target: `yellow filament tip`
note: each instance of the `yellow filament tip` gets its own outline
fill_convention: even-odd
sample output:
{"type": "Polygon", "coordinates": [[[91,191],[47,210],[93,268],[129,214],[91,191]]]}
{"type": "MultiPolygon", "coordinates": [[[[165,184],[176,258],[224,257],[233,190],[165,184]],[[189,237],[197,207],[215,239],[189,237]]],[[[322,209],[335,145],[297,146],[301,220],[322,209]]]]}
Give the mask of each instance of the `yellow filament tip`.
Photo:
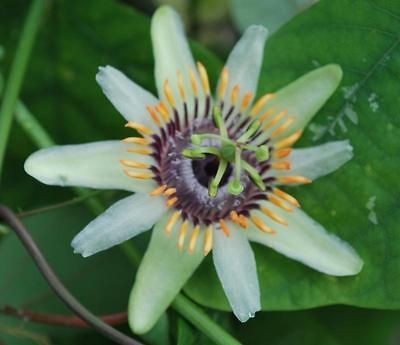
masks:
{"type": "Polygon", "coordinates": [[[159,126],[161,125],[161,122],[154,108],[150,106],[146,106],[146,108],[148,112],[150,115],[150,116],[156,125],[159,126]]]}
{"type": "Polygon", "coordinates": [[[169,114],[167,106],[162,102],[160,102],[160,103],[156,105],[156,109],[161,115],[165,122],[169,120],[169,114]]]}
{"type": "Polygon", "coordinates": [[[134,153],[144,155],[150,155],[152,152],[153,151],[149,148],[128,148],[127,151],[131,153],[134,153]]]}
{"type": "Polygon", "coordinates": [[[277,214],[271,210],[265,207],[261,207],[261,211],[270,218],[278,223],[279,223],[283,225],[287,225],[288,224],[287,220],[281,217],[277,214]]]}
{"type": "Polygon", "coordinates": [[[279,112],[271,121],[267,123],[264,127],[265,130],[270,128],[277,124],[285,115],[286,117],[287,111],[288,110],[284,110],[284,111],[279,112]]]}
{"type": "Polygon", "coordinates": [[[277,197],[271,194],[269,195],[268,196],[268,200],[275,205],[288,212],[293,212],[293,209],[289,206],[283,201],[277,197]]]}
{"type": "Polygon", "coordinates": [[[291,168],[291,162],[287,161],[282,161],[280,162],[275,162],[271,164],[272,168],[278,170],[290,170],[291,168]]]}
{"type": "Polygon", "coordinates": [[[126,127],[134,129],[140,132],[140,133],[148,135],[153,133],[153,131],[147,127],[141,124],[134,122],[130,121],[124,126],[126,127]]]}
{"type": "Polygon", "coordinates": [[[301,136],[303,132],[302,130],[298,130],[298,131],[289,136],[282,140],[274,144],[275,149],[280,149],[292,146],[301,136]]]}
{"type": "Polygon", "coordinates": [[[170,235],[172,231],[175,224],[179,218],[181,214],[181,211],[175,211],[170,218],[167,223],[165,229],[165,231],[168,237],[170,235]]]}
{"type": "Polygon", "coordinates": [[[293,118],[295,117],[290,117],[279,127],[271,134],[271,137],[272,139],[275,138],[285,132],[293,123],[295,119],[293,118]]]}
{"type": "Polygon", "coordinates": [[[196,225],[192,232],[189,243],[189,252],[191,255],[195,251],[198,237],[199,237],[200,231],[200,225],[196,225]]]}
{"type": "Polygon", "coordinates": [[[249,92],[245,94],[242,100],[241,109],[241,111],[245,110],[249,105],[253,97],[253,93],[249,92]]]}
{"type": "Polygon", "coordinates": [[[196,97],[198,96],[198,87],[195,74],[193,70],[191,69],[189,69],[189,76],[192,89],[193,92],[196,97]]]}
{"type": "Polygon", "coordinates": [[[172,107],[175,107],[176,105],[172,90],[169,82],[167,78],[164,83],[164,93],[169,103],[172,107]]]}
{"type": "Polygon", "coordinates": [[[209,95],[210,93],[210,87],[208,75],[206,69],[202,63],[201,62],[197,62],[197,66],[199,73],[202,85],[206,95],[209,95]]]}
{"type": "Polygon", "coordinates": [[[151,192],[148,194],[151,196],[155,196],[160,195],[164,192],[167,187],[167,185],[163,185],[155,189],[151,192]]]}
{"type": "Polygon", "coordinates": [[[280,159],[288,157],[292,152],[292,149],[290,148],[282,148],[284,149],[280,149],[273,152],[273,156],[276,158],[280,159]]]}
{"type": "Polygon", "coordinates": [[[176,203],[178,200],[178,198],[177,197],[173,197],[173,198],[168,199],[166,203],[167,207],[171,207],[176,204],[176,203]]]}
{"type": "Polygon", "coordinates": [[[132,178],[140,179],[147,180],[145,179],[150,179],[154,177],[153,173],[147,172],[133,172],[126,169],[124,169],[124,173],[128,176],[132,178]]]}
{"type": "Polygon", "coordinates": [[[251,117],[252,116],[256,116],[262,109],[267,103],[275,97],[275,94],[271,93],[267,94],[266,94],[259,99],[252,108],[250,112],[251,117]]]}
{"type": "Polygon", "coordinates": [[[227,87],[229,80],[229,75],[228,68],[225,66],[222,71],[221,73],[221,77],[220,82],[218,94],[219,94],[220,99],[224,98],[227,87]]]}
{"type": "Polygon", "coordinates": [[[230,235],[230,230],[228,226],[224,220],[222,219],[221,218],[219,222],[221,229],[225,235],[225,236],[229,237],[230,235]]]}
{"type": "Polygon", "coordinates": [[[288,184],[308,184],[312,182],[312,180],[306,177],[302,176],[282,176],[278,177],[278,179],[281,183],[288,184]]]}
{"type": "Polygon", "coordinates": [[[178,78],[178,87],[180,95],[181,96],[183,100],[186,100],[186,95],[184,83],[183,75],[181,71],[180,70],[177,72],[178,78]]]}
{"type": "Polygon", "coordinates": [[[131,144],[146,145],[150,144],[151,140],[147,138],[135,137],[129,137],[122,140],[123,143],[131,144]]]}
{"type": "Polygon", "coordinates": [[[127,167],[134,168],[144,169],[148,169],[150,166],[151,165],[146,163],[134,161],[128,160],[120,160],[120,163],[127,167]]]}
{"type": "Polygon", "coordinates": [[[260,230],[265,233],[271,234],[275,234],[277,232],[271,228],[264,223],[261,218],[260,218],[255,215],[251,215],[251,220],[256,227],[260,230]]]}
{"type": "Polygon", "coordinates": [[[291,195],[277,188],[274,188],[273,193],[274,191],[274,194],[296,207],[300,207],[300,203],[291,195]]]}
{"type": "Polygon", "coordinates": [[[208,254],[211,250],[213,246],[213,226],[211,225],[209,225],[206,230],[205,233],[204,242],[204,246],[203,250],[204,256],[207,256],[208,254]]]}
{"type": "Polygon", "coordinates": [[[170,196],[176,193],[176,188],[169,188],[167,189],[162,193],[166,196],[170,196]]]}
{"type": "Polygon", "coordinates": [[[237,84],[233,87],[231,95],[231,101],[233,105],[236,105],[240,91],[240,86],[241,85],[237,84]]]}
{"type": "Polygon", "coordinates": [[[182,224],[180,230],[178,238],[178,246],[179,250],[182,250],[184,245],[185,240],[188,230],[189,224],[188,220],[185,220],[182,224]]]}

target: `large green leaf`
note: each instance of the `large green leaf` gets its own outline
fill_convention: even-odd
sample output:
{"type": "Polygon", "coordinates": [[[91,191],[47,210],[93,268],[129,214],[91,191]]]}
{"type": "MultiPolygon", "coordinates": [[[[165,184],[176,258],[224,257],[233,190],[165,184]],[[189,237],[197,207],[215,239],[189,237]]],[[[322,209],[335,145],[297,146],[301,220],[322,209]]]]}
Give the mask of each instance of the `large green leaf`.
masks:
{"type": "MultiPolygon", "coordinates": [[[[400,73],[400,3],[395,0],[381,0],[377,1],[351,0],[330,1],[326,0],[316,5],[294,20],[274,36],[268,44],[259,91],[264,92],[276,90],[314,67],[334,62],[340,64],[344,71],[344,79],[335,95],[315,118],[298,146],[309,146],[332,140],[349,139],[354,147],[354,158],[338,171],[317,181],[311,185],[299,187],[291,190],[301,202],[304,210],[331,231],[347,241],[355,248],[365,262],[362,272],[355,277],[335,278],[314,271],[259,245],[253,245],[256,255],[264,310],[292,310],[336,303],[348,304],[366,307],[393,309],[400,307],[400,184],[398,178],[398,170],[400,166],[400,73]]],[[[187,286],[186,292],[198,302],[215,308],[228,309],[228,305],[216,277],[211,261],[207,260],[187,286]]]]}

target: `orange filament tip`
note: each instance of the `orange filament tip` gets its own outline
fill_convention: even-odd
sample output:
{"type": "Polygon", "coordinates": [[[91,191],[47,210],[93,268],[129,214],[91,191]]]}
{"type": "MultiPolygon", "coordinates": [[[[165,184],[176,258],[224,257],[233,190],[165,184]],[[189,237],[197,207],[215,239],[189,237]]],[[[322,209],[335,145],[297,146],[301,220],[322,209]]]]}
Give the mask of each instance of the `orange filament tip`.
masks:
{"type": "Polygon", "coordinates": [[[156,105],[156,109],[161,115],[165,122],[169,120],[169,114],[167,106],[162,102],[160,102],[160,103],[156,105]]]}
{"type": "Polygon", "coordinates": [[[167,207],[171,207],[176,204],[176,203],[178,200],[178,198],[176,197],[172,197],[174,198],[168,199],[166,203],[167,207]]]}
{"type": "Polygon", "coordinates": [[[281,162],[275,162],[271,165],[273,169],[280,170],[290,170],[291,168],[291,162],[287,161],[283,161],[281,162]]]}
{"type": "Polygon", "coordinates": [[[182,71],[178,71],[177,76],[178,74],[178,87],[180,95],[184,101],[186,98],[186,94],[185,89],[183,76],[181,72],[182,71]]]}
{"type": "Polygon", "coordinates": [[[169,103],[172,107],[175,107],[176,104],[175,101],[173,94],[173,92],[169,83],[168,78],[164,83],[164,93],[169,103]]]}
{"type": "Polygon", "coordinates": [[[163,185],[155,189],[151,192],[148,194],[151,196],[155,196],[160,195],[164,192],[167,187],[166,185],[163,185]]]}
{"type": "Polygon", "coordinates": [[[218,94],[219,92],[219,96],[221,99],[224,98],[227,87],[229,80],[229,73],[227,67],[225,66],[222,71],[221,73],[219,89],[218,94]]]}
{"type": "Polygon", "coordinates": [[[240,86],[241,85],[237,84],[233,87],[231,95],[231,101],[233,105],[236,105],[240,91],[240,86]]]}
{"type": "Polygon", "coordinates": [[[169,188],[167,189],[162,193],[166,196],[170,196],[176,193],[176,188],[169,188]]]}
{"type": "Polygon", "coordinates": [[[270,218],[278,223],[283,224],[281,225],[286,225],[288,224],[287,220],[281,217],[276,213],[269,209],[265,207],[261,207],[261,211],[270,218]]]}
{"type": "Polygon", "coordinates": [[[300,203],[291,195],[277,188],[274,188],[273,192],[279,197],[283,199],[291,204],[296,207],[300,207],[300,203]]]}
{"type": "Polygon", "coordinates": [[[204,242],[204,246],[203,250],[204,256],[207,256],[208,254],[211,250],[213,246],[213,226],[211,225],[209,225],[206,230],[205,233],[204,242]]]}
{"type": "Polygon", "coordinates": [[[179,211],[175,211],[170,218],[167,223],[165,229],[166,234],[169,235],[170,235],[172,231],[175,224],[179,218],[181,214],[181,212],[179,211]]]}
{"type": "Polygon", "coordinates": [[[198,96],[198,88],[195,74],[193,70],[191,68],[189,71],[189,76],[192,89],[193,92],[195,96],[198,96]]]}
{"type": "Polygon", "coordinates": [[[267,103],[275,97],[275,94],[271,93],[269,94],[267,94],[261,97],[252,108],[250,112],[251,117],[252,116],[256,116],[262,109],[267,103]]]}
{"type": "Polygon", "coordinates": [[[178,246],[179,250],[182,250],[184,246],[185,239],[188,231],[189,224],[187,220],[185,220],[182,224],[179,234],[178,239],[178,246]]]}
{"type": "Polygon", "coordinates": [[[253,97],[253,93],[249,92],[245,94],[242,101],[241,107],[241,111],[242,111],[248,107],[253,97]]]}
{"type": "Polygon", "coordinates": [[[153,131],[147,127],[141,124],[134,122],[130,121],[124,126],[126,127],[134,129],[140,132],[141,133],[148,135],[153,133],[153,131]]]}
{"type": "Polygon", "coordinates": [[[303,132],[302,130],[299,130],[286,138],[280,141],[273,146],[277,149],[279,149],[289,147],[293,145],[301,136],[303,132]]]}
{"type": "Polygon", "coordinates": [[[145,155],[150,155],[152,152],[152,150],[148,148],[129,148],[127,151],[131,153],[133,153],[145,155]]]}
{"type": "Polygon", "coordinates": [[[124,173],[128,176],[132,178],[140,179],[147,180],[145,179],[150,179],[154,177],[153,173],[143,172],[134,172],[124,169],[124,173]]]}
{"type": "Polygon", "coordinates": [[[264,127],[265,130],[270,128],[277,124],[285,115],[286,117],[287,111],[288,110],[284,110],[284,111],[279,112],[271,121],[267,123],[264,127]]]}
{"type": "Polygon", "coordinates": [[[150,116],[156,125],[159,126],[161,125],[161,122],[154,108],[150,106],[147,106],[146,108],[148,112],[150,115],[150,116]]]}
{"type": "Polygon", "coordinates": [[[200,230],[200,225],[196,225],[191,235],[189,243],[189,247],[188,249],[190,254],[193,254],[194,250],[195,252],[198,236],[199,238],[200,230]]]}
{"type": "Polygon", "coordinates": [[[278,177],[278,179],[281,183],[288,184],[308,184],[312,182],[312,180],[306,177],[300,176],[280,176],[282,177],[278,177]]]}
{"type": "Polygon", "coordinates": [[[285,132],[293,123],[295,119],[292,117],[290,117],[279,127],[271,134],[271,137],[272,139],[275,138],[285,132]]]}
{"type": "Polygon", "coordinates": [[[151,140],[147,138],[133,137],[129,137],[122,140],[123,143],[131,144],[146,145],[150,144],[151,140]]]}
{"type": "Polygon", "coordinates": [[[125,166],[133,168],[146,169],[150,167],[150,165],[146,163],[134,161],[128,160],[120,160],[121,164],[123,164],[125,166]]]}
{"type": "Polygon", "coordinates": [[[225,235],[225,236],[229,237],[230,235],[230,230],[228,226],[224,220],[223,219],[219,219],[221,220],[219,221],[221,229],[225,235]]]}
{"type": "Polygon", "coordinates": [[[261,231],[265,233],[271,234],[275,234],[277,232],[268,226],[258,217],[254,215],[252,215],[251,218],[252,221],[255,226],[261,231]]]}
{"type": "Polygon", "coordinates": [[[206,69],[202,63],[198,62],[197,61],[197,66],[200,76],[201,81],[205,94],[208,95],[210,94],[210,88],[208,76],[206,69]]]}
{"type": "Polygon", "coordinates": [[[288,157],[292,152],[292,149],[290,148],[283,148],[285,149],[280,149],[275,151],[273,154],[274,157],[279,159],[288,157]]]}
{"type": "Polygon", "coordinates": [[[262,114],[258,120],[261,122],[263,122],[270,116],[275,112],[275,108],[272,108],[268,110],[262,114]]]}
{"type": "Polygon", "coordinates": [[[293,212],[293,209],[285,203],[285,202],[273,195],[268,195],[268,200],[275,205],[288,212],[293,212]]]}

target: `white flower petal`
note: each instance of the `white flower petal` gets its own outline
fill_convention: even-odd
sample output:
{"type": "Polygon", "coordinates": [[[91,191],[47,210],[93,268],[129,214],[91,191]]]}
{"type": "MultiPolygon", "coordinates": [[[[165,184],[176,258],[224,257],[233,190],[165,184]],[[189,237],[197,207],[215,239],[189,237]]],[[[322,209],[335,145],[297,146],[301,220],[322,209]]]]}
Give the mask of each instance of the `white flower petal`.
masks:
{"type": "MultiPolygon", "coordinates": [[[[153,231],[152,237],[139,268],[133,288],[130,296],[128,310],[129,324],[133,331],[138,334],[142,334],[148,332],[155,324],[162,314],[167,308],[192,274],[204,258],[202,251],[198,250],[191,254],[185,250],[180,252],[177,246],[179,228],[180,224],[176,224],[175,228],[171,235],[167,237],[165,230],[166,225],[172,213],[168,212],[156,225],[153,231]]],[[[202,231],[198,240],[201,244],[204,231],[202,231]]]]}
{"type": "Polygon", "coordinates": [[[326,175],[336,170],[351,159],[353,156],[353,148],[348,140],[332,142],[309,148],[299,149],[295,149],[288,159],[292,164],[291,170],[275,170],[273,173],[274,176],[281,176],[298,175],[306,177],[313,180],[326,175]]]}
{"type": "Polygon", "coordinates": [[[135,83],[114,67],[108,66],[103,67],[99,67],[99,71],[96,76],[96,80],[101,87],[104,93],[114,106],[126,120],[140,123],[154,130],[157,128],[155,124],[152,120],[146,108],[147,105],[154,105],[158,103],[158,99],[150,93],[135,83]]]}
{"type": "MultiPolygon", "coordinates": [[[[199,97],[201,101],[204,96],[197,70],[185,35],[183,24],[179,16],[174,9],[168,6],[162,6],[157,10],[153,16],[151,26],[151,34],[153,46],[153,51],[155,59],[155,75],[159,98],[165,100],[164,87],[165,80],[168,80],[174,95],[175,100],[181,99],[178,89],[178,70],[182,73],[184,83],[189,102],[189,110],[193,106],[192,91],[189,75],[189,70],[193,70],[199,89],[199,97]]],[[[177,106],[181,113],[182,108],[179,101],[177,106]]]]}
{"type": "Polygon", "coordinates": [[[86,257],[107,249],[123,242],[151,228],[162,216],[166,211],[165,201],[163,197],[158,197],[150,196],[146,193],[139,193],[123,199],[114,204],[103,213],[87,225],[73,240],[71,244],[74,249],[74,252],[86,257]]]}
{"type": "Polygon", "coordinates": [[[245,322],[261,309],[260,300],[260,294],[254,254],[246,237],[243,231],[231,225],[232,230],[229,238],[219,229],[214,231],[214,236],[213,259],[216,270],[230,304],[235,315],[241,322],[245,322]]]}
{"type": "Polygon", "coordinates": [[[149,191],[157,186],[153,180],[142,180],[130,178],[124,174],[122,165],[119,160],[124,159],[153,164],[152,157],[130,153],[126,152],[127,146],[119,141],[103,141],[93,143],[74,145],[57,146],[40,150],[29,156],[25,163],[24,168],[27,173],[43,183],[51,185],[70,186],[77,186],[102,189],[118,189],[132,191],[149,191]]]}
{"type": "MultiPolygon", "coordinates": [[[[256,94],[260,70],[262,65],[263,60],[264,46],[268,33],[267,29],[265,27],[258,25],[251,25],[244,33],[241,38],[236,44],[230,54],[226,63],[229,75],[229,80],[227,89],[224,98],[227,103],[230,103],[232,89],[238,84],[240,87],[239,99],[246,93],[250,92],[254,95],[256,94]]],[[[221,78],[218,83],[218,87],[221,82],[221,78]]]]}
{"type": "Polygon", "coordinates": [[[321,272],[335,276],[346,276],[358,274],[363,266],[363,262],[355,251],[350,245],[333,234],[328,233],[323,227],[298,208],[291,212],[284,211],[267,201],[264,205],[277,214],[288,221],[288,226],[278,224],[258,211],[256,215],[260,217],[278,233],[274,234],[265,234],[251,225],[247,234],[250,240],[266,245],[283,254],[293,259],[301,262],[321,272]]]}
{"type": "Polygon", "coordinates": [[[330,64],[314,70],[302,76],[287,86],[279,90],[276,94],[275,98],[268,102],[259,113],[259,117],[266,111],[273,109],[275,115],[283,111],[287,111],[287,115],[273,127],[258,138],[255,143],[263,141],[270,136],[272,130],[274,130],[290,117],[294,120],[291,126],[280,135],[276,136],[273,141],[277,141],[292,134],[298,130],[303,129],[334,92],[342,79],[342,71],[339,65],[330,64]]]}

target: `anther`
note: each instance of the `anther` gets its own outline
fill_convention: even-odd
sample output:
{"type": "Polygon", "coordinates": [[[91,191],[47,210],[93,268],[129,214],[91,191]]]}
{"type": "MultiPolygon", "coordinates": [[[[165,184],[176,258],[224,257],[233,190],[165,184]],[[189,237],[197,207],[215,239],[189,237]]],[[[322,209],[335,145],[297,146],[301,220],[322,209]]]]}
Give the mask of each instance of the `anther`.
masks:
{"type": "Polygon", "coordinates": [[[271,94],[271,93],[263,96],[258,100],[252,108],[250,112],[251,117],[252,116],[256,116],[262,109],[267,103],[275,97],[275,94],[271,94]]]}
{"type": "Polygon", "coordinates": [[[272,108],[268,110],[262,114],[258,120],[261,122],[263,122],[268,118],[275,112],[275,108],[272,108]]]}
{"type": "Polygon", "coordinates": [[[222,99],[224,98],[229,80],[229,75],[228,68],[225,66],[222,71],[221,73],[221,77],[220,82],[218,93],[219,94],[219,98],[222,99]]]}
{"type": "Polygon", "coordinates": [[[269,209],[265,207],[261,207],[261,211],[270,218],[278,223],[282,224],[283,225],[288,225],[288,221],[281,217],[277,214],[269,209]]]}
{"type": "Polygon", "coordinates": [[[199,237],[200,231],[200,225],[196,225],[193,230],[190,238],[189,245],[189,252],[191,255],[195,251],[198,237],[199,237]]]}
{"type": "Polygon", "coordinates": [[[198,96],[198,88],[195,74],[193,70],[191,69],[189,69],[189,77],[192,89],[193,92],[195,96],[198,96]]]}
{"type": "Polygon", "coordinates": [[[150,167],[150,164],[145,163],[141,162],[134,161],[128,160],[120,160],[120,163],[124,165],[125,166],[132,168],[147,169],[150,167]]]}
{"type": "Polygon", "coordinates": [[[271,164],[271,166],[273,169],[280,170],[290,170],[291,168],[291,162],[287,161],[283,161],[279,162],[275,162],[271,164]]]}
{"type": "Polygon", "coordinates": [[[264,126],[264,130],[266,130],[272,127],[276,124],[287,114],[287,110],[286,110],[279,112],[273,119],[264,126]]]}
{"type": "Polygon", "coordinates": [[[255,215],[251,215],[251,220],[256,227],[260,230],[265,233],[271,234],[275,234],[277,232],[271,228],[264,223],[261,218],[260,218],[255,215]]]}
{"type": "Polygon", "coordinates": [[[308,184],[312,182],[312,180],[306,177],[302,176],[282,176],[278,177],[278,179],[281,183],[288,184],[308,184]]]}
{"type": "Polygon", "coordinates": [[[188,220],[185,220],[182,224],[180,230],[178,238],[178,246],[179,250],[182,250],[184,245],[185,240],[188,230],[189,225],[188,220]]]}
{"type": "Polygon", "coordinates": [[[245,94],[242,100],[241,106],[240,109],[243,112],[249,105],[253,97],[253,93],[249,92],[245,94]]]}
{"type": "Polygon", "coordinates": [[[168,110],[168,109],[164,102],[160,102],[160,103],[156,105],[156,109],[161,115],[164,120],[165,121],[167,122],[168,121],[170,116],[168,110]]]}
{"type": "Polygon", "coordinates": [[[300,203],[291,195],[285,192],[280,189],[276,188],[274,188],[273,192],[279,197],[290,203],[294,206],[296,207],[300,207],[300,203]]]}
{"type": "Polygon", "coordinates": [[[145,179],[150,179],[154,177],[154,174],[149,172],[133,172],[126,169],[123,170],[126,175],[132,178],[140,179],[147,180],[145,179]]]}
{"type": "Polygon", "coordinates": [[[278,149],[289,147],[293,145],[301,136],[303,132],[302,130],[299,130],[294,133],[286,138],[280,141],[275,144],[274,145],[275,148],[278,149]]]}
{"type": "Polygon", "coordinates": [[[175,224],[179,218],[181,214],[181,211],[175,211],[170,218],[167,223],[165,229],[166,234],[169,236],[171,233],[175,224]]]}
{"type": "Polygon", "coordinates": [[[146,106],[146,108],[152,119],[158,127],[159,125],[160,127],[161,123],[160,120],[154,108],[150,106],[146,106]]]}
{"type": "Polygon", "coordinates": [[[290,117],[280,126],[271,134],[271,139],[273,139],[280,135],[285,131],[292,125],[294,121],[294,117],[290,117]]]}
{"type": "Polygon", "coordinates": [[[166,196],[170,196],[176,193],[176,188],[169,188],[167,189],[162,193],[166,196]]]}
{"type": "Polygon", "coordinates": [[[176,105],[172,90],[168,79],[166,79],[164,83],[164,93],[169,103],[172,107],[175,107],[176,105]]]}
{"type": "Polygon", "coordinates": [[[233,87],[231,95],[231,103],[234,105],[236,105],[240,91],[240,86],[241,85],[237,84],[233,87]]]}
{"type": "Polygon", "coordinates": [[[268,200],[275,205],[288,212],[293,212],[293,208],[289,206],[283,201],[277,197],[271,194],[268,195],[268,200]]]}
{"type": "Polygon", "coordinates": [[[292,153],[292,149],[290,148],[282,148],[284,149],[280,149],[273,152],[273,156],[278,159],[286,158],[287,157],[292,153]]]}
{"type": "Polygon", "coordinates": [[[230,230],[228,226],[224,220],[222,219],[220,219],[219,222],[221,229],[227,238],[228,237],[230,236],[230,230]]]}
{"type": "Polygon", "coordinates": [[[167,185],[163,185],[159,187],[158,187],[148,194],[151,196],[155,196],[160,195],[164,192],[167,187],[167,185]]]}
{"type": "Polygon", "coordinates": [[[131,144],[146,145],[147,145],[151,143],[151,140],[148,138],[133,137],[129,137],[122,140],[123,143],[131,144]]]}
{"type": "Polygon", "coordinates": [[[202,84],[204,90],[206,95],[209,95],[210,93],[210,88],[208,76],[206,69],[202,63],[198,62],[197,61],[197,66],[202,84]]]}
{"type": "Polygon", "coordinates": [[[148,148],[129,148],[128,147],[127,152],[139,154],[144,155],[150,155],[152,153],[152,149],[148,148]]]}
{"type": "Polygon", "coordinates": [[[144,134],[148,135],[153,133],[153,131],[147,127],[141,124],[135,122],[129,121],[129,122],[125,124],[125,127],[131,128],[136,130],[143,134],[144,134]]]}
{"type": "Polygon", "coordinates": [[[207,256],[208,254],[211,250],[213,246],[213,226],[211,225],[209,225],[206,230],[205,233],[204,242],[204,246],[203,250],[204,256],[207,256]]]}
{"type": "Polygon", "coordinates": [[[178,200],[178,198],[177,197],[173,197],[169,199],[168,199],[166,203],[167,207],[171,207],[176,204],[176,203],[178,200]]]}
{"type": "Polygon", "coordinates": [[[180,95],[183,100],[186,100],[186,95],[184,83],[182,72],[180,70],[177,72],[178,82],[178,87],[180,95]]]}

